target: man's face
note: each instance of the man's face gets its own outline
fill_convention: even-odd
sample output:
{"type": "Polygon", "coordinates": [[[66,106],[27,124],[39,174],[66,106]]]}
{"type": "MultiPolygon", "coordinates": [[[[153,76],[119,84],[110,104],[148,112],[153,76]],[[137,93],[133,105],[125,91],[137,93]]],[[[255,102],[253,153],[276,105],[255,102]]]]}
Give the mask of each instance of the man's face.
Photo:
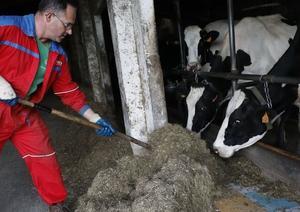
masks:
{"type": "Polygon", "coordinates": [[[59,42],[61,42],[67,35],[71,35],[72,33],[72,26],[74,25],[76,17],[76,8],[68,4],[66,10],[57,12],[53,12],[49,13],[46,14],[47,20],[47,38],[54,41],[59,42]]]}

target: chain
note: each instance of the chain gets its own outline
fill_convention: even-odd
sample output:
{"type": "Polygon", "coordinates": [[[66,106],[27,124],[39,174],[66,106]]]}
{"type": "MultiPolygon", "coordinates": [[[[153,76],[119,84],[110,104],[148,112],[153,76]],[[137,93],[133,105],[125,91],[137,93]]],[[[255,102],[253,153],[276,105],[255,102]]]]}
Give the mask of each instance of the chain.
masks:
{"type": "Polygon", "coordinates": [[[270,110],[272,107],[272,102],[270,96],[269,90],[268,83],[266,80],[264,83],[264,89],[266,97],[267,105],[270,110]]]}

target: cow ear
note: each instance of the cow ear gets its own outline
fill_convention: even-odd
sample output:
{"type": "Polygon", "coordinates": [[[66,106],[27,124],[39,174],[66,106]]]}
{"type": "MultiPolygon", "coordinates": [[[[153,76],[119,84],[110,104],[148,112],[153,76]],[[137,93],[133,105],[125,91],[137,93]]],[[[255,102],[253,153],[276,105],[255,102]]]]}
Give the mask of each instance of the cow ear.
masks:
{"type": "Polygon", "coordinates": [[[251,61],[250,55],[243,51],[244,50],[239,49],[237,52],[237,68],[241,73],[244,69],[244,66],[248,66],[251,65],[252,62],[251,61]]]}
{"type": "Polygon", "coordinates": [[[271,130],[273,128],[271,119],[272,119],[270,112],[271,111],[265,111],[263,115],[261,120],[263,124],[265,124],[267,128],[267,130],[271,130]]]}
{"type": "Polygon", "coordinates": [[[267,124],[271,121],[270,120],[269,116],[267,112],[265,112],[262,117],[262,123],[267,124]]]}
{"type": "Polygon", "coordinates": [[[217,31],[213,31],[215,30],[211,31],[208,33],[208,37],[207,40],[206,38],[207,42],[211,43],[215,41],[218,37],[219,36],[219,32],[217,31]]]}

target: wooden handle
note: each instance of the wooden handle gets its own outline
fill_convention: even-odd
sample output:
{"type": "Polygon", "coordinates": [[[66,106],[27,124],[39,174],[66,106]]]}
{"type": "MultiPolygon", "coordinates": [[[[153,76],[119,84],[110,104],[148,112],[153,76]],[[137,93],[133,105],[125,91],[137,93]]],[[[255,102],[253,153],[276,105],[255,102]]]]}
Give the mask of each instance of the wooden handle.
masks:
{"type": "MultiPolygon", "coordinates": [[[[38,110],[46,112],[64,119],[69,120],[76,123],[92,128],[96,129],[100,129],[101,128],[100,126],[85,119],[69,114],[63,112],[55,109],[44,106],[40,104],[30,102],[30,101],[20,99],[17,101],[21,104],[29,107],[38,109],[38,110]]],[[[151,146],[147,143],[141,141],[129,136],[124,134],[120,132],[115,132],[117,133],[113,134],[119,137],[130,141],[131,142],[143,147],[149,150],[151,150],[151,146]]]]}
{"type": "Polygon", "coordinates": [[[258,145],[263,148],[276,153],[280,155],[284,156],[288,158],[296,161],[300,161],[300,157],[297,155],[293,154],[289,152],[272,146],[261,142],[257,142],[258,145]]]}

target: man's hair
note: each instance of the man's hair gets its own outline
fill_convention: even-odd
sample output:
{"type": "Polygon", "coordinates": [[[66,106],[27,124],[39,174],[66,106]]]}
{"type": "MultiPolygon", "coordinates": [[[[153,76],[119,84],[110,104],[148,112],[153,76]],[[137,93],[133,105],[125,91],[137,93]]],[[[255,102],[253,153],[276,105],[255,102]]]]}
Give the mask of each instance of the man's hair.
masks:
{"type": "Polygon", "coordinates": [[[38,9],[41,12],[43,12],[48,10],[59,11],[65,10],[67,6],[67,4],[69,4],[74,7],[77,8],[78,6],[78,1],[76,0],[41,0],[39,4],[38,9]]]}

